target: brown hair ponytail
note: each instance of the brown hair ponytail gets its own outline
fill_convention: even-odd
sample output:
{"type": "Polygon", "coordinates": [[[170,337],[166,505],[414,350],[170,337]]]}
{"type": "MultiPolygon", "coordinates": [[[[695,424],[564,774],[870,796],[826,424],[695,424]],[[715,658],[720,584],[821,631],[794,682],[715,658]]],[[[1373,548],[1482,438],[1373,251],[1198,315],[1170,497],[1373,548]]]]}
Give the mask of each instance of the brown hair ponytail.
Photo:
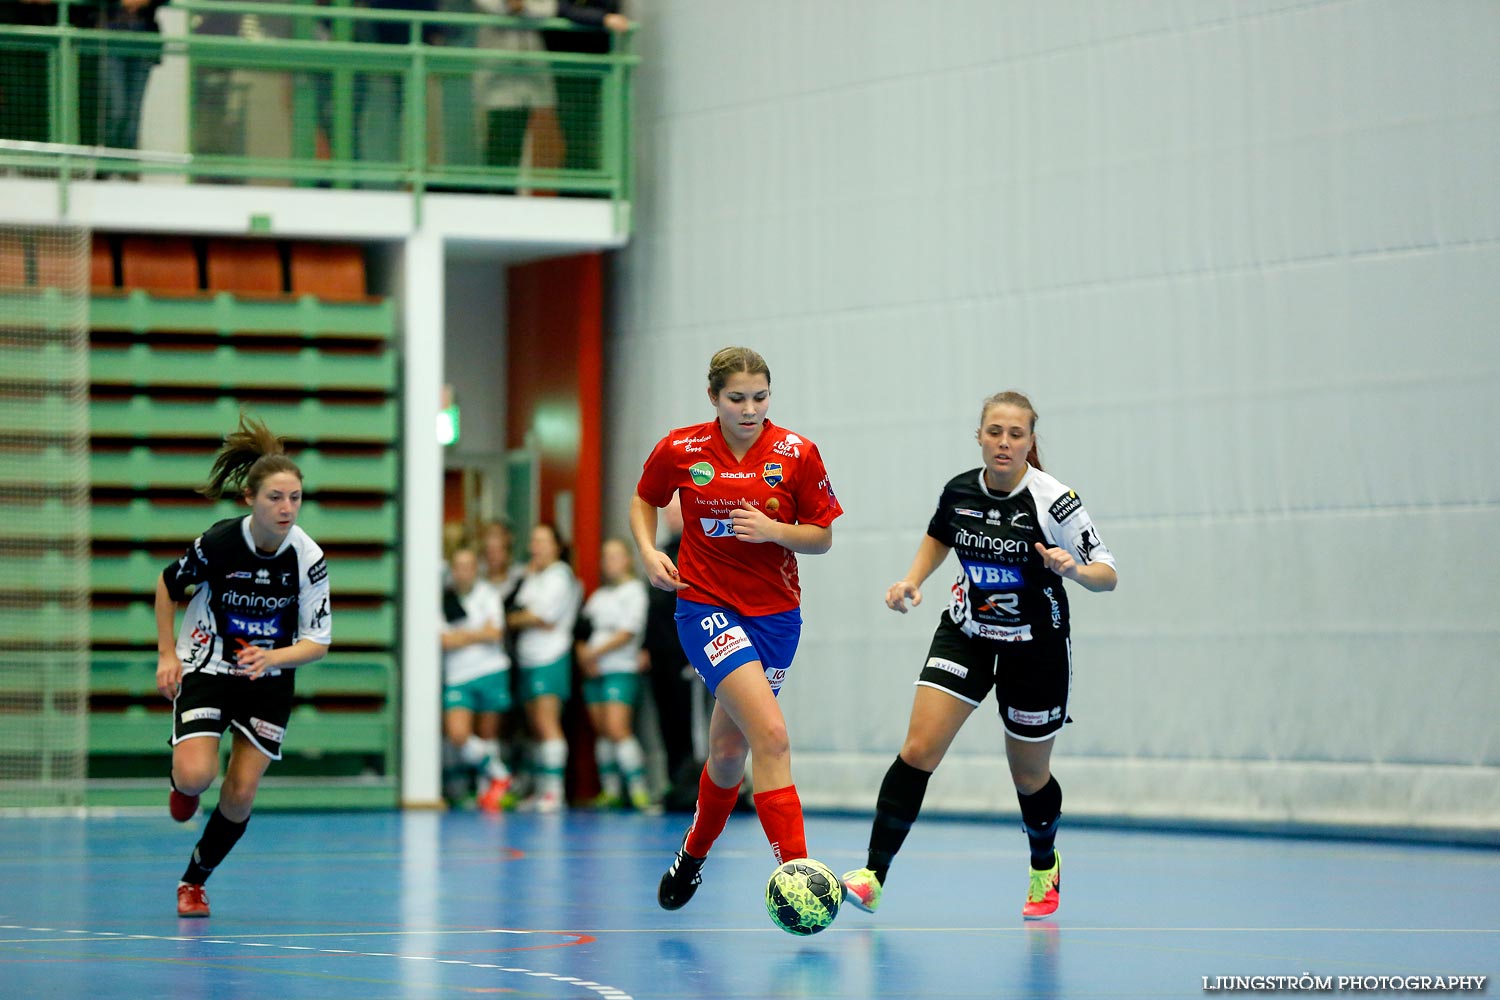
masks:
{"type": "Polygon", "coordinates": [[[240,495],[247,491],[252,495],[258,493],[261,483],[270,475],[287,472],[302,480],[302,472],[285,451],[284,439],[275,436],[264,423],[247,417],[242,411],[237,429],[227,435],[216,457],[207,483],[196,491],[210,499],[219,499],[228,495],[240,495]]]}
{"type": "Polygon", "coordinates": [[[1035,436],[1035,429],[1038,416],[1028,397],[1018,391],[1005,391],[991,396],[984,400],[981,410],[980,427],[983,427],[986,415],[991,408],[998,405],[1010,405],[1026,411],[1030,414],[1030,428],[1033,438],[1032,446],[1026,458],[1028,464],[1040,471],[1043,471],[1035,436]]]}

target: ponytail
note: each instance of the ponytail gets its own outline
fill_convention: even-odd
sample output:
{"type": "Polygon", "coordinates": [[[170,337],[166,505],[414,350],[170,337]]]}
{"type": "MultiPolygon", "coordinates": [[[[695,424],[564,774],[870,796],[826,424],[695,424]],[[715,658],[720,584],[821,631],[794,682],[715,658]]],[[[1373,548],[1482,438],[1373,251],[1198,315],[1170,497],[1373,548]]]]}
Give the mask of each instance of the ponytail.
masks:
{"type": "Polygon", "coordinates": [[[303,477],[298,465],[286,454],[284,439],[275,436],[264,423],[247,417],[242,411],[237,429],[226,436],[213,464],[208,481],[196,491],[213,501],[226,496],[258,493],[261,484],[268,476],[284,472],[294,474],[300,482],[303,477]]]}

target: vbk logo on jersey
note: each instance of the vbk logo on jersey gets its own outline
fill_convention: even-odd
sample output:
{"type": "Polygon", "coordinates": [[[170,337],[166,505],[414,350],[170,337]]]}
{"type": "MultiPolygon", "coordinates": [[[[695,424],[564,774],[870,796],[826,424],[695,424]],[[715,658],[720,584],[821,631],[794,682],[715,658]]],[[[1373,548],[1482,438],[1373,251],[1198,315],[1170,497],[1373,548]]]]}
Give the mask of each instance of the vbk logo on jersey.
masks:
{"type": "Polygon", "coordinates": [[[237,634],[255,637],[267,637],[274,638],[281,635],[280,625],[276,619],[256,619],[246,618],[230,615],[228,619],[230,631],[237,634]]]}
{"type": "Polygon", "coordinates": [[[765,462],[763,468],[762,476],[767,485],[774,488],[782,483],[783,477],[783,467],[781,463],[765,462]]]}
{"type": "Polygon", "coordinates": [[[1008,590],[1021,588],[1024,583],[1022,573],[1015,567],[981,563],[966,563],[965,568],[973,584],[988,589],[1008,590]]]}

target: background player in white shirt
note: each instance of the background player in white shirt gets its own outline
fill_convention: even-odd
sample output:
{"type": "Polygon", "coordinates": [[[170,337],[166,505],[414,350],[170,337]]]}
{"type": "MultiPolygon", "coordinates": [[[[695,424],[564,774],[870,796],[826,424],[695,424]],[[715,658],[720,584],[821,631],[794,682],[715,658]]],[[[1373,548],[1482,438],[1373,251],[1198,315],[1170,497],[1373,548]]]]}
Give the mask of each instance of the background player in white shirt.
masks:
{"type": "Polygon", "coordinates": [[[451,587],[444,592],[445,625],[442,635],[444,686],[444,733],[455,755],[466,766],[478,772],[485,781],[476,800],[481,811],[497,812],[510,786],[510,774],[502,759],[498,736],[501,717],[511,706],[510,661],[503,648],[504,614],[500,590],[479,577],[478,555],[472,548],[460,547],[450,556],[451,587]]]}
{"type": "Polygon", "coordinates": [[[579,585],[565,558],[564,546],[554,526],[541,523],[531,530],[530,559],[516,596],[516,609],[507,616],[507,626],[518,633],[516,648],[525,713],[535,744],[532,765],[534,780],[533,793],[519,808],[544,812],[555,812],[564,807],[564,777],[568,749],[562,725],[562,710],[571,692],[571,647],[579,603],[579,585]]]}
{"type": "Polygon", "coordinates": [[[638,695],[641,664],[638,654],[644,637],[649,599],[644,582],[634,575],[630,551],[620,539],[607,539],[601,549],[602,584],[588,599],[581,613],[589,628],[589,638],[575,645],[575,655],[583,680],[583,691],[589,717],[596,734],[595,751],[602,789],[596,805],[607,808],[620,806],[625,792],[636,809],[648,809],[652,804],[645,773],[644,754],[633,730],[634,705],[638,695]]]}

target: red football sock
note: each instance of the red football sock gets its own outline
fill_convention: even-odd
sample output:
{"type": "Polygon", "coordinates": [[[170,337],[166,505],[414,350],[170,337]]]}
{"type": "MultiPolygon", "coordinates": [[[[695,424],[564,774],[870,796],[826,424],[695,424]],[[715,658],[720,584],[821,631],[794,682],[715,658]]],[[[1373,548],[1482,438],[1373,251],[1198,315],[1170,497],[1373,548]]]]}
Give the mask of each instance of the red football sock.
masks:
{"type": "Polygon", "coordinates": [[[706,857],[714,842],[722,832],[737,801],[741,782],[730,788],[721,788],[711,781],[706,764],[700,776],[698,796],[693,821],[686,839],[685,848],[689,854],[695,857],[706,857]]]}
{"type": "Polygon", "coordinates": [[[778,864],[807,856],[803,817],[800,799],[793,784],[784,787],[754,794],[754,803],[765,833],[770,843],[778,864]]]}

